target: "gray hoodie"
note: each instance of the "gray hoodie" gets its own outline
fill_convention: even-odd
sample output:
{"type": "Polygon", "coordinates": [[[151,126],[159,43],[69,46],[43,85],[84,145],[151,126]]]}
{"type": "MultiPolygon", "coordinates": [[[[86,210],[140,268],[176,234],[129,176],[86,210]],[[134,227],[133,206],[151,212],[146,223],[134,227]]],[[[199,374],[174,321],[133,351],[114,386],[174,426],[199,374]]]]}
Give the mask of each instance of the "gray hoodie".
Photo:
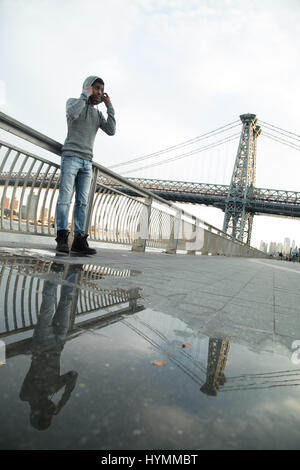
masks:
{"type": "Polygon", "coordinates": [[[116,123],[114,116],[114,109],[112,105],[107,105],[107,112],[108,116],[106,120],[102,113],[89,102],[89,92],[85,88],[92,85],[95,80],[100,77],[94,76],[90,76],[83,82],[83,90],[79,99],[73,98],[68,99],[66,105],[66,113],[67,117],[68,133],[62,149],[62,156],[77,156],[91,161],[93,157],[93,147],[96,134],[100,127],[107,135],[115,135],[116,123]]]}

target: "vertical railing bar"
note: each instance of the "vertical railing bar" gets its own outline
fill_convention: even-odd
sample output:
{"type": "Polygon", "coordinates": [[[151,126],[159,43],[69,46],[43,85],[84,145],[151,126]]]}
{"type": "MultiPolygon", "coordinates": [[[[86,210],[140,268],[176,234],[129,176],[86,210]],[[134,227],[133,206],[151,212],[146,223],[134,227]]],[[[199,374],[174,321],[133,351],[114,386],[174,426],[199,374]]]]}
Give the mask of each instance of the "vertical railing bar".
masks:
{"type": "Polygon", "coordinates": [[[26,277],[27,276],[23,275],[23,279],[21,291],[21,313],[23,325],[24,327],[26,326],[25,309],[25,297],[26,281],[26,277]]]}
{"type": "MultiPolygon", "coordinates": [[[[33,177],[31,189],[27,198],[27,214],[26,229],[28,233],[30,233],[29,226],[29,211],[31,208],[31,204],[32,196],[34,192],[35,188],[35,184],[38,178],[40,172],[44,163],[45,162],[41,162],[38,168],[34,178],[33,177]]],[[[36,226],[35,227],[36,229],[36,226]]]]}
{"type": "Polygon", "coordinates": [[[11,148],[7,148],[7,150],[2,162],[0,166],[0,173],[2,173],[4,167],[12,150],[11,148]]]}
{"type": "Polygon", "coordinates": [[[124,228],[125,238],[127,242],[127,244],[131,244],[132,242],[132,238],[131,231],[132,221],[134,210],[136,200],[130,200],[126,206],[126,213],[124,216],[124,228]]]}
{"type": "Polygon", "coordinates": [[[114,193],[113,191],[113,208],[111,211],[111,224],[113,236],[113,240],[112,240],[115,244],[117,241],[116,224],[116,220],[118,215],[118,211],[120,199],[120,195],[118,193],[114,193]]]}
{"type": "Polygon", "coordinates": [[[81,289],[79,296],[79,303],[81,311],[82,312],[78,312],[78,313],[82,313],[83,311],[82,295],[82,290],[81,289]]]}
{"type": "Polygon", "coordinates": [[[13,300],[13,316],[14,326],[16,330],[18,328],[17,321],[16,303],[17,297],[17,288],[19,280],[20,274],[21,273],[17,273],[16,276],[14,285],[13,300]]]}
{"type": "Polygon", "coordinates": [[[10,282],[13,270],[13,268],[14,267],[10,266],[10,270],[8,275],[6,283],[5,296],[4,309],[5,327],[7,332],[11,330],[9,328],[8,313],[8,306],[9,294],[10,282]]]}
{"type": "Polygon", "coordinates": [[[137,226],[137,221],[139,217],[140,213],[139,208],[142,208],[142,203],[139,201],[134,200],[132,204],[130,206],[129,219],[128,228],[129,244],[132,244],[134,240],[135,235],[137,226]]]}
{"type": "Polygon", "coordinates": [[[104,239],[107,242],[111,241],[110,240],[111,233],[109,225],[109,216],[111,208],[111,200],[112,196],[110,191],[107,195],[106,202],[105,221],[106,235],[104,239]]]}
{"type": "Polygon", "coordinates": [[[114,242],[118,243],[117,228],[117,220],[119,211],[120,203],[120,196],[119,194],[115,194],[115,201],[114,208],[112,211],[112,217],[113,215],[112,224],[112,229],[114,236],[114,242]]]}
{"type": "Polygon", "coordinates": [[[106,188],[101,195],[101,196],[98,207],[98,217],[97,215],[98,220],[96,220],[99,236],[99,240],[104,241],[104,221],[105,211],[107,200],[107,198],[108,194],[106,188]],[[100,237],[100,229],[102,233],[100,237]]]}
{"type": "MultiPolygon", "coordinates": [[[[58,175],[57,178],[54,188],[52,189],[52,193],[50,201],[49,209],[48,226],[48,233],[51,234],[51,218],[52,208],[54,200],[55,194],[57,192],[58,186],[60,182],[60,175],[58,175]]],[[[54,174],[56,174],[59,169],[60,168],[57,168],[54,174]]],[[[54,231],[56,230],[56,226],[54,227],[54,231]]],[[[55,213],[54,215],[54,221],[55,219],[55,213]]],[[[56,221],[55,224],[56,225],[56,221]]]]}
{"type": "Polygon", "coordinates": [[[40,286],[41,282],[40,278],[37,278],[36,292],[35,295],[35,309],[34,313],[35,319],[34,321],[36,321],[38,317],[39,308],[38,301],[39,297],[39,293],[43,291],[40,291],[40,286]]]}
{"type": "MultiPolygon", "coordinates": [[[[20,154],[21,153],[17,152],[11,164],[8,172],[8,176],[6,178],[5,183],[2,194],[1,215],[1,225],[3,228],[4,209],[5,199],[9,181],[11,176],[12,170],[14,167],[17,161],[20,154]]],[[[11,204],[10,206],[10,211],[11,209],[11,204]]]]}
{"type": "MultiPolygon", "coordinates": [[[[23,230],[21,229],[22,215],[22,211],[24,195],[26,192],[27,186],[27,182],[30,176],[32,170],[35,164],[35,160],[33,160],[30,167],[28,172],[24,179],[22,191],[20,199],[19,208],[20,208],[19,215],[19,231],[22,232],[23,230]]],[[[27,155],[27,157],[26,164],[29,158],[27,155]]]]}
{"type": "Polygon", "coordinates": [[[123,243],[127,243],[130,241],[127,239],[129,234],[127,229],[129,224],[128,215],[130,212],[130,208],[133,202],[135,201],[132,199],[128,199],[124,197],[124,205],[122,208],[122,212],[120,220],[120,225],[122,233],[123,241],[123,243]]]}
{"type": "Polygon", "coordinates": [[[32,300],[33,282],[34,279],[33,276],[30,280],[29,286],[28,301],[28,310],[29,316],[30,326],[33,326],[32,308],[32,300]]]}
{"type": "Polygon", "coordinates": [[[106,196],[105,201],[106,204],[104,213],[103,214],[103,222],[105,223],[104,228],[105,226],[105,236],[103,237],[104,241],[109,242],[110,234],[109,225],[108,223],[110,206],[111,202],[111,192],[109,191],[106,196]]]}
{"type": "Polygon", "coordinates": [[[116,230],[118,235],[118,243],[122,243],[122,245],[125,241],[125,237],[123,227],[123,221],[125,216],[126,218],[127,206],[127,198],[123,196],[120,201],[117,222],[117,226],[116,230]]]}
{"type": "Polygon", "coordinates": [[[90,309],[93,309],[93,304],[92,299],[93,301],[91,290],[86,291],[88,292],[88,297],[89,301],[90,309]]]}
{"type": "Polygon", "coordinates": [[[99,207],[100,203],[101,205],[102,195],[103,193],[99,191],[100,192],[95,193],[95,202],[93,215],[94,229],[94,240],[99,240],[100,238],[100,229],[98,224],[97,223],[97,218],[99,207]]]}
{"type": "MultiPolygon", "coordinates": [[[[49,181],[47,190],[45,192],[45,199],[44,203],[45,205],[48,198],[49,191],[51,190],[54,196],[56,189],[56,183],[52,189],[51,186],[52,185],[56,174],[59,169],[56,167],[53,168],[55,169],[53,172],[49,181]]],[[[48,234],[51,234],[51,212],[52,206],[50,207],[49,205],[48,210],[47,225],[47,230],[48,234]]],[[[50,198],[50,201],[52,201],[52,198],[50,198]]],[[[44,226],[43,224],[43,228],[44,230],[44,226]]]]}
{"type": "MultiPolygon", "coordinates": [[[[45,179],[49,172],[50,167],[51,169],[51,164],[47,164],[49,165],[46,168],[46,170],[43,174],[43,176],[40,182],[40,184],[37,195],[35,211],[34,217],[35,223],[35,232],[37,232],[37,223],[39,219],[38,209],[39,205],[40,197],[42,193],[43,185],[45,179]]],[[[44,210],[43,206],[41,207],[42,211],[42,215],[44,214],[44,210]]]]}
{"type": "MultiPolygon", "coordinates": [[[[11,199],[11,205],[12,205],[15,198],[15,196],[19,182],[23,170],[28,160],[28,155],[27,157],[25,153],[25,158],[24,158],[20,169],[17,175],[11,199]]],[[[12,224],[13,206],[11,207],[10,228],[12,231],[13,229],[12,224]]],[[[19,208],[19,220],[21,215],[20,210],[20,205],[19,208]]]]}
{"type": "Polygon", "coordinates": [[[108,199],[108,195],[109,193],[107,189],[108,188],[103,188],[101,192],[99,192],[97,205],[95,207],[95,213],[94,217],[95,221],[95,227],[97,227],[98,240],[103,242],[104,238],[104,223],[105,211],[108,199]]]}
{"type": "Polygon", "coordinates": [[[108,242],[112,242],[114,234],[113,233],[113,227],[111,221],[111,220],[114,215],[114,205],[115,201],[114,196],[115,196],[113,192],[111,190],[110,195],[108,200],[109,202],[109,210],[107,216],[107,224],[109,228],[109,237],[108,242]]]}
{"type": "Polygon", "coordinates": [[[116,229],[117,243],[121,243],[123,242],[123,238],[122,225],[123,215],[126,211],[127,202],[127,198],[123,196],[120,196],[119,201],[118,212],[116,216],[116,229]]]}
{"type": "Polygon", "coordinates": [[[84,310],[86,312],[88,308],[86,297],[86,291],[84,288],[83,293],[83,295],[84,307],[85,305],[84,310]]]}
{"type": "MultiPolygon", "coordinates": [[[[7,267],[5,263],[3,263],[1,268],[0,277],[0,286],[1,286],[4,273],[6,271],[7,267]]],[[[5,297],[4,295],[3,302],[5,301],[5,297]]],[[[5,321],[5,316],[4,318],[4,323],[5,321]]]]}

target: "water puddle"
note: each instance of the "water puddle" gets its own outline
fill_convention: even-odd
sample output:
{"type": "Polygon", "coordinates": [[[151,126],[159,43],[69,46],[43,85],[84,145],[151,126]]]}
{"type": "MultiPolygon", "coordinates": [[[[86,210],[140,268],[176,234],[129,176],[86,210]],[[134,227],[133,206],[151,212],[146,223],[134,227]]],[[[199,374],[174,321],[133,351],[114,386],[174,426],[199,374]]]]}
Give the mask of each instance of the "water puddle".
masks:
{"type": "Polygon", "coordinates": [[[180,296],[171,282],[164,288],[160,278],[150,299],[147,289],[156,282],[154,273],[143,273],[143,290],[138,285],[140,271],[118,267],[76,262],[81,258],[65,258],[24,250],[5,250],[0,256],[0,365],[2,405],[0,415],[3,431],[0,437],[0,448],[31,449],[206,449],[298,449],[300,440],[300,340],[295,325],[291,324],[293,333],[256,329],[247,323],[250,309],[243,321],[241,308],[225,322],[225,312],[202,315],[192,297],[180,296]]]}

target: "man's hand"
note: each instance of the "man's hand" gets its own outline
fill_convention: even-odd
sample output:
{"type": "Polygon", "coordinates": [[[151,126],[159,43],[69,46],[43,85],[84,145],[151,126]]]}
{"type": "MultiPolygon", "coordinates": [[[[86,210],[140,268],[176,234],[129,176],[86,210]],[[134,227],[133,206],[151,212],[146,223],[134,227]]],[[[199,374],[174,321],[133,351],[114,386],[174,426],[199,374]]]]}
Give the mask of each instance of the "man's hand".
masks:
{"type": "Polygon", "coordinates": [[[112,104],[111,103],[110,97],[106,94],[108,93],[103,93],[102,98],[102,100],[105,104],[106,105],[112,104]]]}
{"type": "Polygon", "coordinates": [[[93,87],[91,86],[87,86],[89,87],[83,88],[89,92],[90,96],[93,94],[93,87]]]}

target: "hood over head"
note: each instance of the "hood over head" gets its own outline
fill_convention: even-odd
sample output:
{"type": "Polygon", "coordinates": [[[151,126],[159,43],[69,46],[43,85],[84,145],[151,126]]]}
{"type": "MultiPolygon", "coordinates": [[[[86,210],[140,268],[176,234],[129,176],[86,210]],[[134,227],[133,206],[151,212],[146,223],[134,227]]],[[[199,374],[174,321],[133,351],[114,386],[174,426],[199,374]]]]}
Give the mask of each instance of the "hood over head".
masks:
{"type": "MultiPolygon", "coordinates": [[[[90,86],[98,79],[100,79],[104,84],[104,81],[98,76],[89,76],[84,80],[83,85],[83,89],[82,89],[84,92],[84,89],[90,86]]],[[[85,116],[86,119],[87,117],[89,101],[88,99],[87,106],[85,116]]],[[[99,101],[100,102],[96,104],[98,104],[101,102],[99,101]]]]}
{"type": "Polygon", "coordinates": [[[84,81],[83,85],[83,89],[90,86],[98,79],[102,80],[103,81],[99,76],[91,76],[87,77],[84,81]]]}

